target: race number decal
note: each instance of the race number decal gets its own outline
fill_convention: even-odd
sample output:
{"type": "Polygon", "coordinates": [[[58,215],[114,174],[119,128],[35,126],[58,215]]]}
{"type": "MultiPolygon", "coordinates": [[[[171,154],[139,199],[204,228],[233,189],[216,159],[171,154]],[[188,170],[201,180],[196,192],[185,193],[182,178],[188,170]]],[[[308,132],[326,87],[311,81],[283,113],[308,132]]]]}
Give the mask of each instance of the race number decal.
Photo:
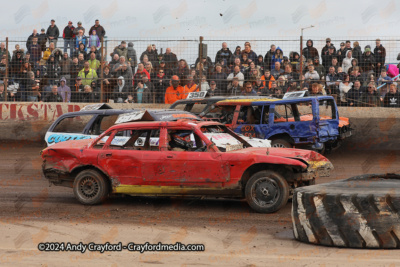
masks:
{"type": "Polygon", "coordinates": [[[187,97],[186,99],[204,98],[205,98],[206,94],[207,96],[207,91],[201,91],[199,92],[190,92],[187,97]]]}

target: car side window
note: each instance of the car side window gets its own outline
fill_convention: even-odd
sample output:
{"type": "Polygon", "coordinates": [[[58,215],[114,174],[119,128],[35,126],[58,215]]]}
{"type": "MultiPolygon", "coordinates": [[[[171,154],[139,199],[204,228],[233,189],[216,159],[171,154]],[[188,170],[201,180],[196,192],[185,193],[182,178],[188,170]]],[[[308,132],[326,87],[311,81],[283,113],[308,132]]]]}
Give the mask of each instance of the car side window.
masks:
{"type": "Polygon", "coordinates": [[[143,130],[129,130],[129,136],[124,136],[124,131],[117,132],[113,139],[111,143],[110,148],[115,149],[136,150],[159,151],[159,141],[160,133],[159,129],[145,129],[143,130]],[[118,137],[118,133],[122,134],[118,137]]]}
{"type": "Polygon", "coordinates": [[[206,146],[203,142],[202,140],[197,134],[190,130],[168,130],[167,141],[168,139],[168,150],[171,151],[183,152],[185,151],[200,152],[204,152],[207,150],[206,146]]]}
{"type": "Polygon", "coordinates": [[[82,133],[87,124],[93,117],[93,115],[79,115],[81,116],[67,117],[58,122],[58,124],[53,128],[53,132],[68,133],[82,133]]]}
{"type": "Polygon", "coordinates": [[[335,105],[333,100],[322,100],[320,101],[319,102],[319,115],[321,120],[337,119],[336,118],[336,112],[335,105]]]}
{"type": "Polygon", "coordinates": [[[293,121],[294,119],[293,115],[292,110],[289,104],[282,104],[278,105],[275,105],[274,123],[280,123],[284,122],[293,121]]]}
{"type": "Polygon", "coordinates": [[[262,106],[242,106],[239,113],[238,123],[245,124],[259,124],[261,120],[261,112],[262,106]]]}
{"type": "Polygon", "coordinates": [[[91,127],[89,131],[89,134],[94,135],[99,135],[101,134],[109,128],[114,125],[118,117],[118,115],[110,115],[108,116],[98,116],[95,121],[91,127]]]}
{"type": "Polygon", "coordinates": [[[269,111],[270,107],[269,105],[265,105],[263,106],[262,117],[261,115],[262,120],[262,124],[268,124],[269,122],[269,116],[270,112],[269,111]]]}

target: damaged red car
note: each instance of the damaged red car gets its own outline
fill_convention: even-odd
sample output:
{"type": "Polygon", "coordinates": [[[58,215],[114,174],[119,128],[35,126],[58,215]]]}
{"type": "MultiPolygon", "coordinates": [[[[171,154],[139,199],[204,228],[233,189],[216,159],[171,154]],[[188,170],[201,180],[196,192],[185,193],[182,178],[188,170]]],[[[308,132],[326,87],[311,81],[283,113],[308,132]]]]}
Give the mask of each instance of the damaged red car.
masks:
{"type": "Polygon", "coordinates": [[[333,166],[325,157],[313,151],[293,149],[269,148],[255,148],[221,123],[180,120],[173,122],[145,122],[123,123],[110,128],[96,139],[90,139],[62,142],[42,150],[43,172],[51,184],[73,188],[74,195],[81,203],[91,205],[100,203],[112,193],[118,193],[139,196],[181,196],[194,197],[205,196],[239,198],[245,198],[250,206],[258,212],[265,213],[275,212],[284,206],[295,188],[312,184],[321,176],[328,176],[333,166]]]}

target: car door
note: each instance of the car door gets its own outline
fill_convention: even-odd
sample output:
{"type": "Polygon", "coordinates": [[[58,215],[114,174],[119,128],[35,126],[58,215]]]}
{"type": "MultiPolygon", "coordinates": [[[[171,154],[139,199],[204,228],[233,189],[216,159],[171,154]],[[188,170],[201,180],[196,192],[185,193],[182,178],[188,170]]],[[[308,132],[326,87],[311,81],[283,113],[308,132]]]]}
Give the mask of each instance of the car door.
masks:
{"type": "Polygon", "coordinates": [[[241,134],[247,137],[254,138],[264,138],[262,132],[261,124],[262,114],[262,106],[255,106],[247,105],[245,106],[241,106],[239,113],[238,123],[235,127],[234,132],[241,134]]]}
{"type": "MultiPolygon", "coordinates": [[[[194,133],[193,132],[196,143],[192,151],[176,151],[168,150],[166,145],[162,150],[161,155],[161,160],[153,163],[143,170],[146,172],[146,179],[156,180],[163,183],[164,185],[177,186],[191,186],[211,184],[227,182],[230,178],[229,171],[229,165],[227,161],[223,161],[220,152],[198,151],[193,151],[201,146],[203,143],[198,134],[194,133]]],[[[167,140],[168,128],[164,133],[167,136],[163,137],[167,140]]]]}
{"type": "Polygon", "coordinates": [[[339,122],[337,109],[335,103],[333,99],[327,99],[325,100],[317,100],[316,105],[315,112],[318,113],[319,120],[318,121],[318,135],[321,142],[323,142],[327,139],[336,139],[339,135],[339,122]]]}
{"type": "MultiPolygon", "coordinates": [[[[142,129],[137,131],[131,130],[130,133],[130,137],[125,137],[127,130],[121,130],[110,136],[111,140],[106,143],[98,154],[98,165],[104,170],[106,170],[110,177],[117,180],[122,185],[142,185],[149,184],[149,181],[143,175],[143,169],[148,167],[146,163],[150,160],[154,162],[160,161],[160,157],[158,145],[150,146],[150,134],[153,129],[142,129]]],[[[133,193],[138,188],[130,188],[133,193]]]]}

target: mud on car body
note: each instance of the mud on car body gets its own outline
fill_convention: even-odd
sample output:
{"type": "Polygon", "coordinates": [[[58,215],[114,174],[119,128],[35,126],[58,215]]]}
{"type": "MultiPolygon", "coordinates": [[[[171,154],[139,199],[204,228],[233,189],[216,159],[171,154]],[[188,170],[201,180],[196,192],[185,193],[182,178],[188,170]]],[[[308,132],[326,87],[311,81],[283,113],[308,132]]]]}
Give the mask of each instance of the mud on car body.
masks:
{"type": "MultiPolygon", "coordinates": [[[[107,108],[105,109],[98,109],[90,107],[78,112],[73,112],[64,114],[57,119],[49,128],[45,136],[45,140],[48,146],[61,142],[73,140],[92,139],[97,137],[110,127],[114,125],[116,121],[121,114],[128,114],[134,111],[142,111],[141,109],[131,110],[124,110],[107,108]]],[[[200,120],[200,118],[188,112],[177,110],[168,110],[145,109],[150,117],[146,119],[158,121],[172,121],[185,118],[196,120],[200,120]]],[[[123,139],[127,139],[125,132],[120,138],[123,139]]]]}
{"type": "Polygon", "coordinates": [[[344,117],[339,117],[338,110],[333,97],[329,96],[320,96],[318,97],[309,97],[282,99],[273,99],[269,98],[259,99],[229,99],[218,102],[215,109],[208,111],[215,117],[220,117],[222,122],[232,129],[237,133],[258,138],[267,138],[272,141],[272,147],[284,147],[288,148],[293,147],[310,148],[321,152],[327,149],[336,148],[341,140],[352,135],[349,119],[344,117]]]}
{"type": "Polygon", "coordinates": [[[123,123],[110,128],[94,140],[80,140],[58,143],[43,150],[41,155],[43,159],[43,173],[51,184],[72,187],[76,198],[83,204],[98,204],[111,193],[119,193],[140,196],[204,196],[244,198],[255,211],[266,213],[275,212],[284,206],[293,190],[298,187],[313,184],[318,177],[328,175],[333,166],[325,157],[313,151],[293,149],[263,148],[255,148],[224,125],[216,122],[181,120],[171,122],[145,122],[123,123]],[[185,140],[191,144],[176,147],[173,142],[175,135],[193,135],[194,142],[181,138],[180,143],[185,140]],[[114,141],[124,132],[129,132],[129,139],[114,141]],[[150,144],[151,138],[157,138],[160,142],[155,146],[150,144]],[[139,138],[145,140],[140,144],[136,144],[139,138]]]}

